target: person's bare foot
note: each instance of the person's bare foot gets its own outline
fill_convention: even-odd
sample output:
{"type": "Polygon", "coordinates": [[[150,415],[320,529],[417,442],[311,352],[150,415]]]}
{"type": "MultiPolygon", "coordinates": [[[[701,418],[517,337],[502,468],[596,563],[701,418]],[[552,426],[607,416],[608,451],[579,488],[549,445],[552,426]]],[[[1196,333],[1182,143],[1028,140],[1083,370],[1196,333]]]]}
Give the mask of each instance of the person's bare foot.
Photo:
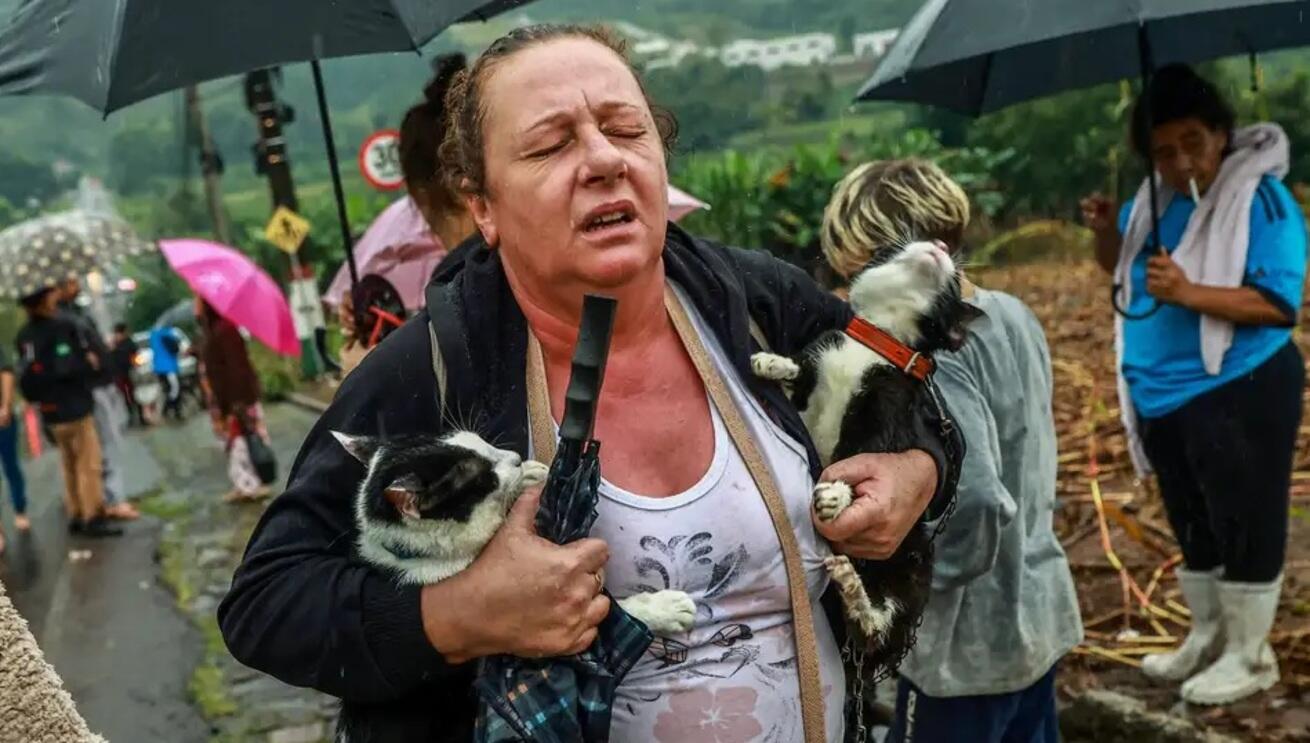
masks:
{"type": "Polygon", "coordinates": [[[15,516],[15,526],[18,531],[23,532],[28,532],[31,528],[31,523],[29,518],[23,514],[19,514],[15,516]]]}
{"type": "Polygon", "coordinates": [[[132,504],[125,502],[106,507],[105,514],[111,519],[128,521],[137,519],[141,516],[139,512],[132,504]]]}

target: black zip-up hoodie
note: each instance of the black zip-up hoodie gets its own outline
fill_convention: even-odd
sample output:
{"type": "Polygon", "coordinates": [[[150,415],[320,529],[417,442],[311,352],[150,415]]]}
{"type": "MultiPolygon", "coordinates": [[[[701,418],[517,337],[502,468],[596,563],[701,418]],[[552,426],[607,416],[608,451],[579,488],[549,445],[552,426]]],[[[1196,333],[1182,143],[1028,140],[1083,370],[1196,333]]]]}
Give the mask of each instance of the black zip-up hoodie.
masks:
{"type": "MultiPolygon", "coordinates": [[[[357,535],[352,501],[364,468],[328,434],[331,429],[360,435],[443,431],[426,310],[392,333],[345,379],[332,404],[311,431],[293,465],[288,489],[267,508],[217,614],[225,641],[236,659],[293,685],[313,687],[361,708],[370,707],[398,718],[441,710],[443,740],[459,740],[472,717],[472,664],[450,665],[429,643],[422,627],[418,586],[400,586],[386,574],[350,558],[357,535]]],[[[848,305],[819,288],[804,272],[763,252],[731,248],[695,238],[671,224],[663,257],[667,278],[680,286],[712,330],[750,390],[787,433],[806,444],[815,478],[822,468],[800,417],[777,385],[753,378],[748,358],[758,348],[749,331],[752,317],[773,351],[793,355],[825,330],[844,327],[852,315],[848,305]]],[[[442,321],[466,328],[463,358],[448,359],[447,409],[477,423],[477,432],[527,457],[528,427],[525,369],[527,324],[508,287],[498,253],[473,240],[459,247],[435,278],[455,300],[438,311],[456,313],[442,321]]],[[[921,439],[939,467],[939,489],[928,515],[940,513],[954,493],[963,445],[941,440],[938,422],[925,414],[921,439]]],[[[832,614],[836,596],[830,591],[824,605],[832,614]]]]}

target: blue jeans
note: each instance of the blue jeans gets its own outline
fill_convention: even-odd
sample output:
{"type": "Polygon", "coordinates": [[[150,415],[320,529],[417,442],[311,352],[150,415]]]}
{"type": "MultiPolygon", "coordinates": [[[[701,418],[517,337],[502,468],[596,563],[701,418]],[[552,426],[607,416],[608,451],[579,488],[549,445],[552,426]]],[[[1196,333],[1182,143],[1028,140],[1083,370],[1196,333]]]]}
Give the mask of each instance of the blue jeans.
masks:
{"type": "Polygon", "coordinates": [[[946,698],[928,696],[904,679],[899,682],[895,721],[886,739],[887,743],[1058,743],[1059,737],[1054,681],[1056,672],[1054,668],[1031,686],[1014,693],[946,698]]]}
{"type": "Polygon", "coordinates": [[[25,482],[18,454],[18,431],[19,427],[15,418],[9,425],[0,429],[0,464],[3,468],[5,477],[9,485],[10,497],[17,514],[25,514],[27,505],[25,490],[25,482]]]}

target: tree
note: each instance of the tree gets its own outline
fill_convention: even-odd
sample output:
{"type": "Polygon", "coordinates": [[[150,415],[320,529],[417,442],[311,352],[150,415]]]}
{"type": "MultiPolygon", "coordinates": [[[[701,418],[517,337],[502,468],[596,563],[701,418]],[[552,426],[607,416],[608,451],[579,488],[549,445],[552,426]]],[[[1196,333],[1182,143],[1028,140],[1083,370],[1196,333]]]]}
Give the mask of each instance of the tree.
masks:
{"type": "Polygon", "coordinates": [[[110,142],[110,173],[108,181],[113,189],[125,194],[136,194],[152,192],[156,179],[177,177],[182,166],[181,151],[171,125],[165,118],[149,121],[130,121],[122,126],[113,136],[110,142]]]}
{"type": "Polygon", "coordinates": [[[681,149],[692,151],[715,149],[721,147],[735,134],[757,128],[763,121],[765,78],[763,70],[750,66],[728,68],[716,60],[696,59],[675,67],[651,72],[647,81],[652,98],[673,112],[679,118],[681,149]]]}
{"type": "Polygon", "coordinates": [[[993,174],[1010,196],[1005,211],[1034,215],[1072,217],[1080,197],[1089,191],[1106,189],[1111,171],[1109,159],[1112,152],[1124,163],[1122,144],[1126,135],[1118,86],[1100,86],[1018,105],[976,120],[968,131],[967,143],[994,151],[1015,150],[1016,156],[999,165],[993,174]]]}
{"type": "Polygon", "coordinates": [[[24,206],[29,200],[45,201],[56,195],[58,188],[56,179],[50,167],[15,154],[4,149],[0,149],[0,173],[4,174],[0,179],[0,196],[14,205],[24,206]]]}

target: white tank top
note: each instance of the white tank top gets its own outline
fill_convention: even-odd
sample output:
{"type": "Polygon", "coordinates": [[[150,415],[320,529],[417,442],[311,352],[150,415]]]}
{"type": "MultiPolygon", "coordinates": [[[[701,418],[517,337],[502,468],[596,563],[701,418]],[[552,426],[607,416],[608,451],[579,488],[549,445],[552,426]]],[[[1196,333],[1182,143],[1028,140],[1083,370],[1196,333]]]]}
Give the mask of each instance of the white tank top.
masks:
{"type": "MultiPolygon", "coordinates": [[[[761,495],[712,403],[715,449],[708,472],[687,491],[665,498],[649,498],[602,481],[599,516],[591,535],[607,541],[611,555],[606,571],[606,587],[620,599],[644,590],[676,589],[690,594],[697,606],[696,623],[688,634],[659,638],[619,686],[610,735],[618,743],[718,743],[756,741],[787,743],[803,739],[797,666],[787,579],[779,541],[761,495]]],[[[810,522],[811,476],[804,447],[776,426],[744,387],[713,336],[688,303],[684,302],[714,364],[718,367],[776,479],[798,538],[815,620],[826,714],[827,741],[843,740],[844,674],[839,649],[819,599],[829,583],[823,560],[832,553],[810,522]]]]}

